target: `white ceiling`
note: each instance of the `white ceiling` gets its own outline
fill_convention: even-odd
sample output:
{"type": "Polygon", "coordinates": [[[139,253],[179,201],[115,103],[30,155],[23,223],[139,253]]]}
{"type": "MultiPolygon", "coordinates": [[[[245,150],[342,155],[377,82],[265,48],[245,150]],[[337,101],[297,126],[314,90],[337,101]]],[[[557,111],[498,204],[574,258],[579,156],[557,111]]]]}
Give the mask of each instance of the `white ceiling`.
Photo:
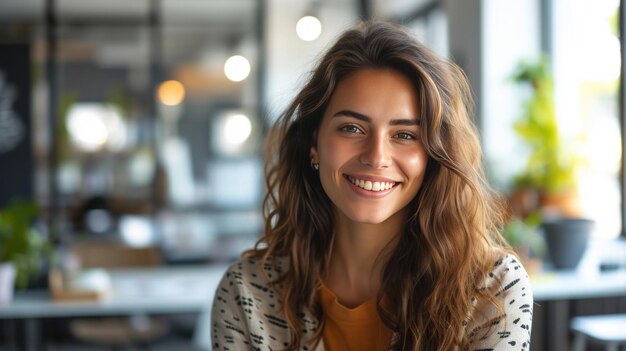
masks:
{"type": "Polygon", "coordinates": [[[372,4],[373,12],[382,17],[383,18],[402,18],[413,13],[427,4],[433,2],[433,0],[372,0],[372,4]]]}
{"type": "MultiPolygon", "coordinates": [[[[158,5],[159,23],[162,24],[155,33],[162,38],[162,59],[165,64],[182,61],[192,61],[206,55],[207,51],[217,51],[232,50],[243,41],[251,40],[256,32],[257,0],[64,0],[55,0],[55,13],[59,26],[58,33],[60,40],[80,44],[81,48],[89,47],[88,51],[97,54],[100,61],[110,65],[127,65],[135,63],[148,62],[150,53],[146,44],[149,40],[150,30],[149,22],[151,6],[158,5]]],[[[0,0],[0,23],[31,23],[37,26],[44,26],[46,0],[0,0]]]]}
{"type": "MultiPolygon", "coordinates": [[[[76,21],[117,22],[148,22],[151,4],[158,4],[162,19],[164,24],[219,24],[234,27],[245,25],[245,20],[254,14],[256,10],[256,1],[252,0],[163,0],[157,1],[141,0],[55,0],[55,13],[59,22],[76,21]]],[[[45,13],[46,0],[0,0],[0,21],[16,21],[20,20],[43,21],[45,13]]]]}

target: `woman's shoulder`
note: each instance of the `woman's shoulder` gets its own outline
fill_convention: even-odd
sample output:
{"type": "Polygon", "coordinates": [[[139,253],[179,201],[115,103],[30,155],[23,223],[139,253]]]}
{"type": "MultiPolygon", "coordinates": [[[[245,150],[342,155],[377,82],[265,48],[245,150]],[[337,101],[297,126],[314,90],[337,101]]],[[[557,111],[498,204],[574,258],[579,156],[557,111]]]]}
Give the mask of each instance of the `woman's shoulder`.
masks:
{"type": "Polygon", "coordinates": [[[286,264],[285,259],[275,258],[270,258],[264,261],[260,257],[252,256],[245,256],[232,263],[226,271],[222,280],[221,286],[227,285],[236,289],[243,289],[255,291],[259,293],[264,293],[273,292],[268,295],[274,295],[272,287],[272,282],[279,278],[285,268],[286,264]]]}
{"type": "Polygon", "coordinates": [[[501,310],[491,304],[479,303],[473,313],[473,320],[469,330],[469,335],[473,342],[471,350],[485,349],[498,350],[508,350],[510,346],[515,346],[522,350],[527,350],[530,343],[530,335],[532,323],[533,303],[532,290],[529,277],[520,260],[514,254],[504,254],[493,263],[482,288],[486,288],[495,299],[500,302],[501,310]]]}
{"type": "MultiPolygon", "coordinates": [[[[284,261],[272,259],[265,261],[257,257],[243,257],[230,265],[217,288],[212,309],[212,339],[214,344],[226,346],[230,349],[250,349],[252,345],[257,349],[278,349],[283,348],[288,344],[289,336],[288,323],[284,317],[276,287],[272,282],[280,276],[284,261]]],[[[218,347],[219,350],[226,349],[218,347]]]]}
{"type": "Polygon", "coordinates": [[[509,294],[514,292],[523,296],[529,295],[532,296],[532,292],[530,284],[530,280],[528,274],[520,260],[514,254],[504,254],[494,264],[486,279],[485,286],[495,292],[497,296],[501,294],[509,294]]]}

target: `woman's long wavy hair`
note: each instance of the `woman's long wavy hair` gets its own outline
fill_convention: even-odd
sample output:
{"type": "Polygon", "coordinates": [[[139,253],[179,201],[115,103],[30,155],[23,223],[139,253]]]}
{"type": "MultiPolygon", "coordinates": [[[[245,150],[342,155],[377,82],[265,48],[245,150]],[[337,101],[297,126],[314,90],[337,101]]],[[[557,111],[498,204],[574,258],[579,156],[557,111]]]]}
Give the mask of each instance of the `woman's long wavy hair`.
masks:
{"type": "Polygon", "coordinates": [[[323,314],[317,295],[320,278],[325,272],[333,240],[335,220],[332,203],[323,190],[318,174],[310,165],[310,150],[326,108],[338,83],[356,70],[376,68],[397,70],[410,79],[416,90],[421,119],[421,138],[429,159],[422,185],[414,200],[409,204],[408,219],[398,241],[385,263],[378,299],[378,312],[383,322],[395,333],[392,349],[409,350],[450,350],[467,348],[471,337],[467,327],[472,322],[474,305],[491,306],[502,312],[493,292],[483,287],[486,275],[507,248],[499,233],[503,213],[500,200],[488,187],[482,170],[480,145],[472,117],[473,104],[466,77],[456,65],[439,57],[404,30],[394,25],[380,22],[365,22],[344,33],[322,57],[303,88],[270,133],[267,152],[266,177],[267,194],[264,201],[265,231],[257,246],[246,255],[260,257],[263,264],[276,264],[278,257],[286,259],[288,268],[273,283],[279,292],[283,310],[291,332],[291,343],[286,349],[295,351],[305,342],[317,343],[321,339],[322,327],[317,328],[314,339],[304,340],[301,336],[303,311],[310,311],[323,323],[323,314]],[[381,303],[383,296],[386,301],[384,309],[381,303]]]}

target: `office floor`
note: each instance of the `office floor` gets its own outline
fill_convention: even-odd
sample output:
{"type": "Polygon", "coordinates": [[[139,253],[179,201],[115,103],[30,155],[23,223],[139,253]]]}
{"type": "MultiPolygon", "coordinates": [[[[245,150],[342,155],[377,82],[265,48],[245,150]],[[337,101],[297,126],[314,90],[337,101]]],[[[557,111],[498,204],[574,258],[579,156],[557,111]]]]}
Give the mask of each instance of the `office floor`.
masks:
{"type": "MultiPolygon", "coordinates": [[[[47,319],[42,323],[40,332],[42,339],[37,351],[204,351],[193,344],[194,328],[196,321],[196,315],[179,315],[177,316],[169,316],[170,326],[168,334],[146,346],[138,345],[115,347],[90,344],[80,341],[70,334],[68,328],[71,319],[63,318],[47,319]]],[[[23,351],[24,347],[19,346],[25,335],[24,331],[20,324],[10,323],[6,321],[0,321],[0,351],[23,351]]]]}
{"type": "MultiPolygon", "coordinates": [[[[197,351],[204,351],[192,345],[191,342],[184,340],[172,339],[170,340],[165,340],[146,348],[131,347],[111,349],[110,347],[96,346],[68,342],[62,343],[51,343],[47,345],[44,345],[42,351],[122,351],[197,351]]],[[[16,349],[0,344],[0,351],[12,351],[16,349]]]]}
{"type": "MultiPolygon", "coordinates": [[[[181,340],[166,340],[146,348],[134,348],[130,347],[126,348],[118,348],[114,350],[123,351],[148,351],[146,350],[155,351],[201,351],[201,349],[193,346],[189,341],[181,340]]],[[[47,345],[44,350],[47,351],[112,351],[112,349],[108,347],[96,347],[87,345],[75,344],[58,344],[54,345],[47,345]]]]}

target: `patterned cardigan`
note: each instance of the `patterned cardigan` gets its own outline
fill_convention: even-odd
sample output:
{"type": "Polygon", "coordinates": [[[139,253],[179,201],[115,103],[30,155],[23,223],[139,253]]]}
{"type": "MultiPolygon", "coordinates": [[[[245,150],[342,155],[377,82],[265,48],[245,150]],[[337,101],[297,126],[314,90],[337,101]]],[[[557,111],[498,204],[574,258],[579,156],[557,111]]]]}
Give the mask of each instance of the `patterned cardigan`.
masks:
{"type": "MultiPolygon", "coordinates": [[[[259,266],[259,261],[252,258],[243,258],[231,266],[224,275],[216,291],[211,314],[211,336],[213,350],[282,350],[288,345],[290,338],[288,325],[281,310],[279,295],[269,285],[259,266]]],[[[482,311],[474,310],[476,322],[470,326],[470,335],[476,336],[470,351],[507,350],[529,350],[532,318],[533,298],[528,276],[523,267],[514,256],[509,255],[496,262],[486,281],[486,286],[497,291],[497,297],[503,305],[506,315],[502,317],[498,316],[494,308],[482,311]],[[487,337],[479,332],[495,326],[487,337]]],[[[305,313],[301,317],[303,322],[302,339],[304,343],[311,340],[319,324],[311,314],[305,313]]],[[[285,267],[284,261],[279,260],[276,270],[268,264],[263,268],[270,279],[275,279],[285,267]]],[[[316,351],[324,351],[323,341],[317,345],[316,351]]],[[[312,351],[310,347],[303,345],[300,349],[312,351]]]]}

